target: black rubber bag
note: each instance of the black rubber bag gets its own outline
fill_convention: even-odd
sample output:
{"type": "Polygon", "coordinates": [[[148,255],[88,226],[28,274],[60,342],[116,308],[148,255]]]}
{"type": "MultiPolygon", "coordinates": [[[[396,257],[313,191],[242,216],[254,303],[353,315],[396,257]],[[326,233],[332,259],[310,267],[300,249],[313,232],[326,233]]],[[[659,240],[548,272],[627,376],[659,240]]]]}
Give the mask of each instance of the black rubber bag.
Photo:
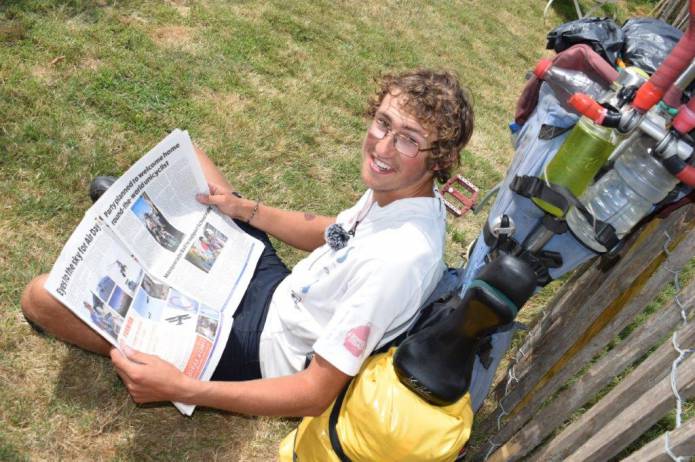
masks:
{"type": "Polygon", "coordinates": [[[660,65],[681,37],[683,33],[678,29],[661,20],[650,18],[634,18],[625,22],[622,28],[624,36],[624,46],[622,52],[622,58],[629,64],[639,67],[651,75],[660,65]]]}
{"type": "Polygon", "coordinates": [[[587,44],[612,65],[616,66],[616,60],[620,55],[624,42],[623,30],[611,19],[607,18],[590,17],[569,22],[561,25],[549,32],[547,36],[547,49],[553,49],[558,53],[576,44],[587,44]]]}

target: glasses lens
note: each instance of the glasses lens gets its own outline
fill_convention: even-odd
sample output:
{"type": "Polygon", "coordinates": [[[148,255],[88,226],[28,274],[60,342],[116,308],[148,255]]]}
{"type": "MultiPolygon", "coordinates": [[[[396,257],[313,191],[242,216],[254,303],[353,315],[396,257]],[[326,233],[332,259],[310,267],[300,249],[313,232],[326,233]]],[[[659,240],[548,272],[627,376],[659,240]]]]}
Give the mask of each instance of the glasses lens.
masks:
{"type": "Polygon", "coordinates": [[[402,136],[396,136],[395,145],[396,150],[402,154],[409,157],[413,157],[417,155],[419,149],[419,145],[412,140],[406,137],[402,136]]]}
{"type": "Polygon", "coordinates": [[[387,132],[387,128],[376,119],[374,119],[371,124],[369,128],[369,133],[373,136],[379,139],[383,139],[387,132]]]}

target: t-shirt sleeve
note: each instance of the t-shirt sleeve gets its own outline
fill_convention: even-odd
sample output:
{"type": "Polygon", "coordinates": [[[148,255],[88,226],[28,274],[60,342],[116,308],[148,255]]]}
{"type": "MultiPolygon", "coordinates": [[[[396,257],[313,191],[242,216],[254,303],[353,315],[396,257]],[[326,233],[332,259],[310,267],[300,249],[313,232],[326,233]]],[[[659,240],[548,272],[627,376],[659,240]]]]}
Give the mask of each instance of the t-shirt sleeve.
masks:
{"type": "Polygon", "coordinates": [[[362,265],[350,279],[345,293],[323,333],[313,345],[314,352],[348,375],[356,375],[365,359],[371,354],[390,326],[402,324],[414,315],[418,307],[421,296],[420,282],[413,272],[403,267],[402,262],[388,262],[376,260],[371,260],[362,265]]]}

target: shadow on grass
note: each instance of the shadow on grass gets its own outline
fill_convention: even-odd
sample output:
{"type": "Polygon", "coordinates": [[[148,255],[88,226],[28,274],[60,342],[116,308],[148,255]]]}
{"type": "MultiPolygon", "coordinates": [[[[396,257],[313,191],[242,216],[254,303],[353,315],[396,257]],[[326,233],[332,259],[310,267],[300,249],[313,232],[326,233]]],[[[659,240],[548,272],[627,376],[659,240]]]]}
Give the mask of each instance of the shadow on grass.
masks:
{"type": "MultiPolygon", "coordinates": [[[[81,436],[83,446],[89,448],[84,456],[120,460],[157,461],[198,460],[271,460],[275,458],[279,434],[284,435],[288,424],[277,419],[252,418],[208,409],[197,409],[192,417],[183,416],[170,404],[137,406],[132,402],[109,360],[71,347],[62,364],[54,389],[54,398],[52,402],[55,412],[68,417],[81,436]]],[[[3,448],[0,440],[0,449],[11,455],[12,447],[3,448]]]]}

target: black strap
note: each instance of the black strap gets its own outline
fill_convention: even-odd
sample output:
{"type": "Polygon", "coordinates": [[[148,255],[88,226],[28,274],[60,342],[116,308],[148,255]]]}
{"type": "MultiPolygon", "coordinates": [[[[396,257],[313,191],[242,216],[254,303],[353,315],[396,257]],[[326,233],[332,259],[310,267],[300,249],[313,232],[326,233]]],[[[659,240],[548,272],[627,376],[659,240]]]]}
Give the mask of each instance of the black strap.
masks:
{"type": "Polygon", "coordinates": [[[335,453],[341,462],[351,462],[344,452],[344,451],[338,437],[336,428],[340,411],[342,407],[342,404],[348,389],[352,381],[351,379],[346,385],[336,399],[330,414],[328,426],[330,442],[335,453]]]}
{"type": "Polygon", "coordinates": [[[537,177],[523,175],[525,176],[515,176],[510,185],[510,189],[514,192],[529,199],[536,198],[548,203],[562,211],[564,215],[568,210],[570,206],[574,206],[594,228],[595,232],[595,237],[598,242],[609,250],[616,246],[620,241],[616,234],[613,226],[595,218],[577,198],[565,187],[551,183],[549,184],[537,177]]]}
{"type": "Polygon", "coordinates": [[[539,199],[561,210],[564,215],[572,204],[574,197],[570,191],[563,187],[555,184],[550,183],[550,185],[540,178],[526,175],[521,176],[517,175],[512,181],[509,187],[514,192],[529,199],[534,198],[539,199]]]}

